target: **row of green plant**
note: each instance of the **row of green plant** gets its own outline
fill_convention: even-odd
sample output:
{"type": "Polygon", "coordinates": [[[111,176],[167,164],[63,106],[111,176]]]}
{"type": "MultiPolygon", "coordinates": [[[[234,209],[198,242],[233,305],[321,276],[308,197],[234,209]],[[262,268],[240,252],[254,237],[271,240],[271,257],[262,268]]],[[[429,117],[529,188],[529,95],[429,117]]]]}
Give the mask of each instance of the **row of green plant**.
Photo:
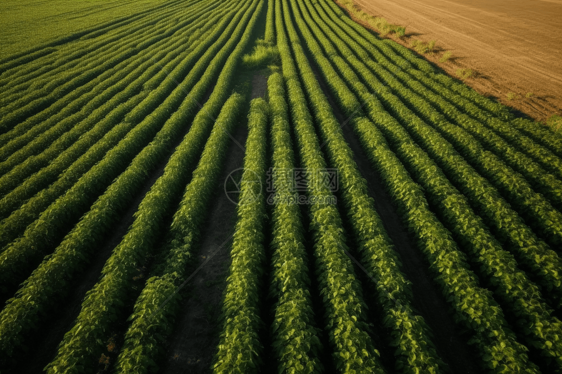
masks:
{"type": "MultiPolygon", "coordinates": [[[[317,270],[318,285],[322,297],[325,323],[331,345],[333,358],[338,370],[348,372],[385,373],[378,354],[369,335],[370,328],[366,321],[366,306],[362,297],[361,286],[355,274],[352,261],[345,253],[347,248],[340,215],[336,206],[328,204],[311,204],[309,209],[311,230],[314,238],[314,254],[317,270]]],[[[310,172],[327,168],[307,105],[307,99],[300,85],[298,72],[292,57],[289,42],[295,47],[297,42],[289,41],[284,29],[283,22],[289,31],[294,32],[290,18],[291,12],[286,1],[283,1],[283,10],[276,6],[276,25],[277,41],[282,61],[283,76],[285,80],[294,129],[297,147],[303,167],[310,172]]],[[[331,192],[326,185],[319,183],[312,183],[307,186],[308,195],[318,197],[330,196],[331,192]]]]}
{"type": "MultiPolygon", "coordinates": [[[[477,128],[477,122],[457,112],[453,106],[447,104],[444,100],[437,96],[433,96],[426,90],[421,89],[421,96],[405,87],[379,65],[371,60],[357,59],[351,49],[346,46],[342,39],[331,36],[337,48],[347,59],[361,76],[372,91],[388,91],[388,87],[420,116],[438,129],[449,134],[454,144],[461,149],[471,163],[500,191],[527,217],[538,226],[539,231],[556,247],[562,243],[562,216],[542,195],[535,193],[527,181],[518,174],[514,172],[499,159],[488,152],[473,138],[457,127],[450,124],[443,115],[423,99],[428,97],[444,112],[448,113],[448,117],[453,117],[465,127],[477,128]],[[376,72],[376,76],[371,72],[376,72]],[[365,65],[369,66],[370,70],[365,65]]],[[[556,179],[550,178],[550,191],[557,189],[556,179]]],[[[530,164],[523,154],[517,154],[521,160],[521,165],[530,164]]],[[[392,97],[388,92],[384,92],[380,95],[392,97]]],[[[401,116],[408,112],[401,110],[401,116]]],[[[406,108],[398,102],[400,108],[406,108]]],[[[327,29],[327,33],[331,33],[331,29],[327,29]]],[[[410,123],[414,117],[410,116],[410,123]]],[[[556,197],[554,191],[552,197],[556,197]]]]}
{"type": "MultiPolygon", "coordinates": [[[[144,119],[114,148],[102,160],[80,178],[66,194],[50,205],[48,209],[41,213],[36,221],[28,227],[22,236],[10,244],[0,256],[0,285],[18,284],[52,248],[53,243],[74,222],[84,213],[96,199],[130,163],[133,158],[142,158],[139,153],[154,137],[165,121],[174,113],[171,120],[176,126],[176,117],[181,115],[188,118],[197,107],[217,75],[222,63],[226,62],[227,53],[233,50],[235,41],[231,34],[236,25],[225,18],[214,32],[222,36],[214,43],[207,47],[203,44],[189,55],[180,68],[171,73],[161,85],[162,90],[153,91],[138,108],[139,112],[145,106],[158,106],[151,114],[139,116],[144,119]],[[192,61],[196,61],[187,75],[183,68],[192,61]],[[173,89],[172,93],[164,91],[165,86],[173,89]]],[[[124,119],[128,122],[140,113],[133,111],[124,119]]],[[[123,206],[121,201],[116,206],[123,206]]],[[[150,152],[150,146],[145,152],[150,152]]],[[[174,139],[167,139],[168,143],[174,139]]]]}
{"type": "MultiPolygon", "coordinates": [[[[7,155],[7,159],[0,164],[0,196],[4,195],[20,183],[28,176],[45,166],[54,158],[77,141],[81,135],[95,128],[96,121],[108,114],[111,108],[104,105],[110,101],[117,103],[114,99],[143,73],[151,64],[155,54],[162,55],[162,51],[179,54],[175,49],[181,41],[176,39],[176,43],[166,43],[161,47],[155,44],[155,50],[150,49],[141,54],[132,62],[126,60],[117,74],[93,89],[87,96],[88,101],[84,102],[80,101],[75,104],[83,107],[80,111],[70,115],[62,120],[58,116],[49,124],[54,124],[41,134],[32,137],[23,135],[13,140],[2,148],[7,150],[3,154],[7,155]],[[28,139],[33,139],[25,145],[21,146],[28,139]],[[10,146],[17,142],[16,148],[10,146]],[[98,118],[93,118],[96,113],[98,118]],[[98,110],[102,108],[106,110],[98,110]]],[[[132,93],[138,94],[142,88],[142,83],[137,83],[135,89],[132,93]]]]}
{"type": "MultiPolygon", "coordinates": [[[[185,75],[190,67],[180,64],[189,53],[186,49],[181,55],[174,53],[170,55],[155,56],[151,67],[145,71],[136,82],[107,102],[104,106],[109,106],[111,111],[94,128],[90,133],[83,135],[77,143],[57,156],[49,165],[31,176],[0,200],[0,216],[3,220],[0,224],[0,248],[4,248],[10,242],[16,238],[53,202],[75,184],[83,174],[87,172],[111,150],[139,121],[123,121],[126,116],[137,112],[136,119],[149,115],[155,105],[159,105],[159,101],[152,105],[139,105],[144,99],[144,104],[151,103],[147,99],[150,91],[144,90],[139,94],[134,95],[138,88],[137,84],[143,85],[150,84],[162,85],[162,90],[168,93],[172,91],[176,83],[172,80],[164,81],[169,74],[166,69],[174,70],[178,66],[177,78],[185,75]]],[[[99,120],[99,116],[94,112],[94,119],[99,120]]],[[[153,94],[154,98],[162,99],[153,94]]]]}
{"type": "Polygon", "coordinates": [[[263,349],[260,339],[260,331],[264,325],[261,318],[262,302],[261,297],[264,286],[265,250],[264,241],[267,218],[266,209],[266,197],[263,190],[267,168],[267,143],[269,108],[267,102],[260,98],[252,100],[248,117],[249,134],[246,143],[246,151],[244,161],[244,171],[241,181],[241,193],[238,201],[237,219],[230,256],[232,260],[226,284],[222,306],[222,324],[220,339],[213,369],[214,373],[256,373],[261,360],[260,355],[263,349]]]}
{"type": "MultiPolygon", "coordinates": [[[[197,144],[207,143],[173,220],[168,238],[169,245],[165,247],[158,265],[136,301],[133,314],[128,319],[132,322],[125,335],[125,340],[116,364],[117,372],[151,372],[175,321],[177,309],[176,289],[187,276],[188,265],[192,255],[193,245],[218,178],[232,130],[245,98],[238,94],[233,95],[231,100],[227,100],[239,60],[248,43],[263,5],[256,1],[244,5],[242,17],[235,17],[236,30],[228,34],[231,38],[228,44],[236,48],[223,49],[211,66],[221,71],[211,96],[197,115],[185,140],[167,165],[164,176],[157,183],[163,186],[176,184],[177,171],[187,159],[194,163],[198,153],[193,152],[197,144]]],[[[166,211],[160,210],[164,201],[169,200],[168,194],[156,191],[145,204],[152,209],[141,215],[137,213],[133,226],[114,253],[116,260],[115,266],[111,268],[111,258],[103,272],[111,275],[111,280],[99,282],[88,296],[75,326],[66,335],[59,348],[58,356],[50,365],[49,370],[54,372],[67,365],[68,360],[82,362],[95,359],[102,352],[103,344],[96,344],[97,339],[102,342],[109,338],[113,314],[121,315],[124,311],[119,301],[131,291],[131,280],[138,262],[153,250],[158,232],[162,230],[162,223],[154,222],[155,210],[159,210],[158,218],[166,211]],[[84,346],[93,347],[97,351],[92,354],[84,346]],[[110,299],[104,296],[111,291],[115,297],[110,299]],[[92,319],[92,310],[99,314],[92,319]],[[135,259],[133,263],[124,260],[135,259]],[[124,258],[121,263],[117,258],[124,258]]],[[[209,87],[210,81],[202,81],[209,87]]],[[[185,100],[190,106],[194,102],[185,100]]]]}
{"type": "MultiPolygon", "coordinates": [[[[235,92],[224,105],[215,124],[209,123],[213,128],[197,167],[189,184],[185,190],[181,204],[176,213],[161,256],[164,257],[153,272],[154,276],[148,279],[135,304],[133,313],[129,318],[131,323],[126,332],[124,343],[116,362],[116,372],[128,373],[133,372],[143,373],[154,372],[157,368],[157,362],[163,352],[166,341],[172,331],[178,311],[180,297],[179,288],[188,275],[188,271],[193,255],[193,251],[208,204],[213,194],[230,139],[229,134],[235,126],[237,118],[244,106],[244,97],[235,92]]],[[[100,316],[98,321],[88,322],[98,327],[106,323],[107,316],[100,316]]],[[[199,122],[210,122],[204,117],[199,122]]],[[[70,355],[72,351],[71,345],[67,351],[70,355]]]]}
{"type": "MultiPolygon", "coordinates": [[[[361,175],[353,159],[353,155],[343,136],[340,126],[330,110],[330,106],[314,76],[304,53],[297,44],[293,43],[302,79],[305,84],[321,135],[326,145],[328,155],[339,172],[342,194],[353,232],[359,243],[359,250],[362,256],[362,262],[376,282],[377,298],[384,312],[384,321],[392,336],[388,344],[396,348],[396,364],[398,371],[408,373],[413,372],[436,373],[443,372],[444,364],[438,356],[431,340],[429,329],[422,317],[414,313],[411,301],[412,296],[410,283],[400,269],[400,260],[392,247],[392,243],[385,230],[381,219],[375,211],[373,201],[368,195],[366,182],[361,175]]],[[[295,1],[291,1],[293,11],[298,28],[318,65],[329,65],[329,61],[322,56],[323,52],[312,34],[310,28],[321,39],[317,24],[322,27],[321,20],[310,5],[299,2],[300,12],[295,1]]],[[[352,121],[356,121],[357,106],[348,112],[348,107],[344,114],[352,121]]],[[[292,37],[297,40],[296,34],[292,37]]]]}
{"type": "MultiPolygon", "coordinates": [[[[454,308],[457,320],[471,330],[473,335],[472,340],[479,352],[485,366],[493,372],[501,372],[503,364],[509,369],[536,371],[536,367],[528,361],[524,347],[517,342],[502,313],[493,299],[490,292],[479,287],[476,277],[465,262],[465,257],[458,249],[450,234],[432,213],[419,185],[414,183],[406,170],[390,149],[372,122],[365,118],[359,101],[327,60],[321,63],[319,57],[323,55],[322,50],[318,48],[310,51],[329,86],[345,113],[355,113],[356,120],[352,123],[369,157],[379,171],[397,203],[409,229],[413,232],[420,248],[428,258],[436,280],[440,284],[445,296],[454,308]]],[[[372,95],[365,107],[366,111],[376,112],[377,126],[387,121],[397,123],[372,95]]],[[[355,84],[360,83],[358,78],[337,55],[327,53],[339,68],[348,70],[344,75],[348,81],[355,77],[355,84]],[[338,65],[335,60],[341,60],[338,65]]],[[[318,36],[319,41],[323,42],[325,37],[318,36]]]]}
{"type": "MultiPolygon", "coordinates": [[[[116,85],[117,93],[112,97],[103,97],[102,102],[96,97],[80,111],[87,114],[81,122],[75,115],[65,120],[71,122],[71,130],[66,133],[59,130],[59,138],[37,156],[25,155],[25,161],[0,178],[0,196],[4,195],[23,183],[27,184],[26,193],[29,197],[53,181],[52,179],[42,185],[25,179],[47,165],[51,170],[56,158],[72,153],[75,157],[66,157],[66,164],[57,163],[59,173],[50,172],[54,177],[71,165],[67,162],[72,162],[86,151],[93,143],[107,132],[98,123],[110,115],[111,111],[134,95],[140,93],[141,97],[149,94],[148,79],[160,70],[159,79],[149,85],[151,87],[157,87],[164,79],[167,73],[160,66],[165,67],[170,60],[175,59],[176,64],[197,47],[202,39],[185,49],[177,48],[185,42],[180,35],[178,39],[171,39],[159,49],[146,51],[145,59],[138,58],[139,66],[135,63],[130,65],[131,71],[126,70],[129,74],[116,85]],[[100,134],[93,137],[89,134],[100,134]],[[151,71],[151,76],[145,73],[151,71]]],[[[215,25],[219,18],[225,15],[222,11],[206,25],[215,25]]],[[[205,36],[215,27],[209,27],[200,36],[205,36]]],[[[11,200],[11,205],[18,206],[20,202],[11,200]]],[[[49,129],[45,134],[57,127],[49,129]]],[[[26,147],[19,150],[20,154],[26,147]]],[[[42,139],[44,134],[37,139],[42,139]]],[[[0,213],[0,217],[5,217],[0,213]]]]}
{"type": "MultiPolygon", "coordinates": [[[[322,372],[319,356],[323,348],[318,336],[321,332],[315,320],[310,291],[310,275],[308,255],[305,244],[303,223],[300,208],[297,204],[286,204],[280,203],[273,206],[271,216],[273,237],[270,247],[273,252],[271,257],[272,273],[269,294],[274,302],[274,320],[271,328],[274,351],[280,373],[302,372],[311,374],[322,372]]],[[[274,73],[268,79],[268,92],[272,123],[271,133],[274,170],[286,171],[294,169],[296,165],[291,136],[291,128],[283,76],[279,73],[274,73]]],[[[289,196],[295,193],[283,174],[272,172],[274,190],[277,196],[289,196]]],[[[275,1],[270,1],[269,7],[274,9],[275,1]]],[[[276,2],[277,14],[280,10],[280,3],[276,2]]]]}
{"type": "MultiPolygon", "coordinates": [[[[189,277],[188,271],[204,217],[217,184],[230,141],[230,137],[238,118],[244,107],[245,97],[237,92],[223,105],[228,96],[241,58],[252,37],[256,24],[264,9],[264,2],[255,0],[243,19],[239,21],[235,35],[242,35],[240,41],[226,62],[211,96],[194,121],[194,126],[203,127],[214,127],[191,181],[185,191],[178,210],[175,214],[166,241],[166,245],[153,272],[154,276],[149,279],[135,304],[133,313],[129,318],[131,324],[125,335],[125,340],[116,365],[118,372],[146,372],[154,370],[154,364],[163,352],[163,347],[173,329],[178,313],[179,300],[178,289],[189,277]],[[221,111],[217,121],[213,121],[217,111],[221,111]]],[[[252,107],[251,120],[255,120],[252,115],[260,116],[258,108],[252,107]]],[[[268,119],[260,117],[259,121],[268,119]]]]}
{"type": "Polygon", "coordinates": [[[518,118],[510,121],[510,124],[537,142],[544,145],[559,157],[562,157],[562,138],[557,131],[554,135],[551,128],[539,125],[535,122],[522,118],[518,118]]]}
{"type": "Polygon", "coordinates": [[[176,27],[180,23],[187,27],[194,21],[198,20],[200,15],[206,12],[206,7],[201,5],[190,9],[176,9],[175,14],[180,22],[173,25],[167,22],[168,18],[163,14],[155,13],[153,19],[137,22],[136,27],[129,23],[124,30],[119,30],[118,35],[107,34],[94,39],[93,43],[86,40],[76,42],[74,51],[70,54],[67,50],[52,55],[52,61],[38,61],[30,64],[24,65],[22,69],[7,76],[6,82],[9,87],[5,95],[0,102],[0,107],[5,107],[7,103],[15,102],[14,98],[21,98],[21,95],[28,96],[30,92],[29,88],[34,88],[31,91],[47,87],[53,89],[59,86],[55,82],[61,75],[67,75],[67,80],[75,77],[82,72],[93,66],[92,61],[98,60],[100,55],[107,55],[136,40],[143,40],[155,35],[154,30],[166,27],[177,31],[182,29],[176,27]],[[43,68],[47,68],[44,74],[37,74],[43,68]],[[33,66],[38,71],[32,71],[33,66]],[[75,74],[68,75],[71,71],[75,74]],[[12,92],[17,94],[12,96],[12,92]]]}
{"type": "Polygon", "coordinates": [[[268,0],[268,6],[266,16],[266,21],[264,39],[265,42],[270,45],[276,45],[275,26],[275,15],[274,17],[275,8],[272,0],[268,0]]]}
{"type": "Polygon", "coordinates": [[[482,117],[481,122],[485,124],[488,128],[503,138],[512,145],[518,148],[523,152],[527,154],[534,159],[536,163],[540,164],[543,168],[554,174],[557,178],[562,179],[562,157],[558,156],[547,147],[545,147],[535,141],[514,127],[510,126],[508,122],[501,121],[496,118],[483,119],[482,117]]]}
{"type": "MultiPolygon", "coordinates": [[[[185,99],[180,107],[166,122],[151,144],[140,152],[133,162],[94,204],[62,242],[50,257],[46,258],[24,283],[0,314],[0,351],[6,356],[10,356],[14,349],[22,346],[43,318],[71,287],[71,282],[78,272],[86,267],[98,247],[100,241],[108,232],[113,224],[118,221],[123,210],[146,181],[150,171],[163,161],[175,139],[185,131],[185,123],[189,122],[199,108],[197,103],[215,80],[226,59],[232,51],[233,40],[218,53],[211,47],[211,56],[215,57],[211,63],[204,61],[193,69],[202,71],[193,74],[186,84],[181,84],[172,95],[185,99]],[[186,97],[184,91],[196,82],[195,86],[186,97]]],[[[144,198],[135,217],[134,229],[113,253],[103,273],[108,275],[113,267],[123,268],[132,275],[125,278],[110,276],[103,277],[96,289],[102,296],[92,291],[88,299],[92,303],[105,301],[103,293],[116,282],[130,282],[135,275],[135,262],[142,261],[142,254],[152,251],[150,240],[154,241],[162,221],[154,217],[163,217],[173,198],[173,189],[177,189],[176,196],[181,193],[190,176],[190,164],[194,166],[200,151],[210,131],[211,124],[200,119],[200,127],[192,126],[182,145],[170,160],[164,172],[165,178],[160,178],[144,198]],[[141,255],[133,261],[120,262],[120,258],[127,258],[131,251],[141,255]],[[149,241],[142,246],[143,239],[149,241]],[[176,183],[162,183],[171,181],[176,183]]],[[[225,17],[217,27],[229,40],[248,5],[241,4],[232,17],[225,17]]],[[[152,117],[155,122],[164,121],[169,116],[163,114],[152,117]]],[[[79,323],[95,322],[85,313],[79,323]]],[[[207,112],[201,112],[200,118],[207,119],[207,112]]],[[[179,79],[172,70],[170,79],[179,79]]],[[[88,342],[81,347],[88,350],[88,342]]],[[[168,107],[163,105],[164,114],[168,107]]],[[[123,290],[115,288],[115,292],[123,290]]]]}
{"type": "MultiPolygon", "coordinates": [[[[361,81],[342,59],[336,59],[337,52],[326,39],[321,39],[330,56],[347,81],[352,84],[353,89],[367,108],[372,97],[368,95],[369,89],[361,82],[366,82],[372,91],[376,92],[389,110],[396,115],[406,127],[420,138],[433,157],[448,165],[446,172],[450,171],[449,177],[455,182],[464,186],[463,193],[474,197],[473,204],[477,204],[479,210],[484,212],[488,222],[494,223],[497,228],[502,230],[503,240],[510,239],[517,252],[523,256],[523,262],[532,268],[535,274],[539,275],[542,280],[541,284],[550,289],[555,288],[554,294],[559,296],[560,282],[557,274],[560,267],[560,261],[557,255],[542,242],[537,239],[529,228],[507,204],[484,178],[480,177],[454,149],[433,130],[412,113],[407,107],[394,96],[387,85],[383,85],[352,53],[341,44],[341,38],[336,45],[341,49],[347,60],[361,75],[361,81]],[[482,203],[484,196],[486,203],[482,203]]],[[[428,117],[439,115],[427,107],[424,109],[423,102],[417,98],[409,102],[420,111],[426,113],[428,117]]],[[[407,132],[399,126],[393,126],[392,131],[402,133],[398,139],[403,142],[409,139],[407,132]]],[[[326,33],[332,35],[332,40],[337,41],[337,37],[326,27],[326,33]]],[[[375,113],[369,117],[375,122],[375,113]]],[[[494,160],[489,157],[485,159],[490,163],[494,160]]],[[[439,121],[443,127],[443,121],[439,121]]]]}
{"type": "MultiPolygon", "coordinates": [[[[19,66],[17,70],[6,73],[6,77],[0,80],[0,85],[6,89],[6,98],[0,99],[0,106],[4,106],[7,98],[12,93],[25,91],[31,88],[38,88],[48,83],[47,77],[54,77],[58,74],[79,65],[87,64],[90,58],[94,58],[96,53],[106,53],[112,49],[119,43],[125,42],[140,35],[139,30],[143,34],[150,31],[150,26],[163,27],[159,23],[168,21],[168,14],[186,14],[185,9],[178,9],[172,6],[164,12],[156,11],[150,16],[150,20],[141,18],[109,30],[107,29],[101,30],[85,39],[79,41],[71,53],[66,49],[60,50],[56,53],[51,54],[48,58],[44,58],[36,62],[19,66]]],[[[190,9],[188,13],[195,13],[189,18],[197,17],[201,11],[208,12],[221,3],[215,2],[208,6],[204,4],[190,9]]]]}

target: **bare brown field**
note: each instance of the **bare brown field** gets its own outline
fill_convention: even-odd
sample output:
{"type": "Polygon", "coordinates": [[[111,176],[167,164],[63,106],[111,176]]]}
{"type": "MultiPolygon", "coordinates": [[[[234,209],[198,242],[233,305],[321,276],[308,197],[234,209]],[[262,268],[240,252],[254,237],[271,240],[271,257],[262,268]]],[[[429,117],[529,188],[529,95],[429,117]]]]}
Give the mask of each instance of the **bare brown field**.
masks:
{"type": "Polygon", "coordinates": [[[390,23],[406,26],[406,35],[403,39],[393,38],[406,47],[414,39],[425,41],[437,40],[434,56],[426,55],[429,60],[437,64],[454,77],[457,69],[470,68],[477,74],[465,82],[482,94],[492,96],[539,121],[544,121],[554,113],[562,114],[562,0],[475,0],[468,3],[461,0],[353,0],[361,9],[373,15],[386,18],[390,23]],[[453,57],[447,63],[438,63],[442,55],[446,50],[451,51],[453,57]],[[511,101],[506,97],[511,93],[517,94],[511,101]],[[534,93],[530,99],[525,96],[529,93],[534,93]]]}

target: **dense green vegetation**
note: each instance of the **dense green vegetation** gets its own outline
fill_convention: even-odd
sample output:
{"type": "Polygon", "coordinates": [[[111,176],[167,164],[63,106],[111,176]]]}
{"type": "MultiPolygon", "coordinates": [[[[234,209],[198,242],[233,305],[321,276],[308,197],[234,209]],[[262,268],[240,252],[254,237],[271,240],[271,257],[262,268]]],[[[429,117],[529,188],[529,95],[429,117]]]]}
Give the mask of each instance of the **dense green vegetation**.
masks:
{"type": "Polygon", "coordinates": [[[7,302],[0,309],[0,372],[12,372],[30,360],[27,352],[43,339],[63,308],[73,309],[43,366],[47,373],[167,373],[165,363],[194,285],[192,278],[216,284],[222,297],[212,306],[221,317],[205,338],[211,342],[202,371],[221,373],[442,373],[462,371],[461,361],[471,360],[481,373],[562,373],[562,136],[526,119],[517,118],[505,107],[477,93],[403,47],[354,23],[332,0],[237,0],[55,1],[47,5],[34,1],[8,1],[4,3],[0,61],[0,297],[7,302]],[[206,220],[229,222],[225,208],[227,165],[232,157],[243,168],[232,221],[220,230],[233,232],[222,281],[196,272],[210,260],[198,261],[206,237],[216,235],[206,220]],[[459,336],[464,350],[449,350],[449,336],[459,336]],[[31,19],[38,23],[18,36],[12,31],[31,19]],[[444,317],[443,325],[433,317],[433,304],[444,317]],[[306,183],[297,182],[297,174],[307,175],[306,183]]]}

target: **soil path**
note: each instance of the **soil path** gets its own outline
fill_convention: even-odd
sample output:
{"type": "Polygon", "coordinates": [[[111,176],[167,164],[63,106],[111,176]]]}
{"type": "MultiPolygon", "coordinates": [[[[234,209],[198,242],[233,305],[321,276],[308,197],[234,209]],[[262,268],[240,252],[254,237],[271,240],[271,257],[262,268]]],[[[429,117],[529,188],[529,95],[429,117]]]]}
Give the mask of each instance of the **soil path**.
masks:
{"type": "Polygon", "coordinates": [[[562,114],[562,24],[562,0],[474,0],[469,2],[462,0],[353,0],[359,7],[372,15],[386,18],[391,23],[406,26],[407,37],[399,42],[407,47],[412,39],[425,41],[434,40],[439,51],[450,50],[455,58],[446,63],[437,63],[442,54],[438,52],[433,56],[426,56],[430,61],[435,62],[452,76],[456,76],[455,71],[460,68],[471,68],[478,74],[475,78],[468,79],[466,83],[481,93],[498,98],[503,104],[511,106],[537,120],[543,121],[554,113],[562,114]],[[521,95],[520,99],[508,100],[506,96],[510,92],[521,95]],[[534,98],[524,97],[529,91],[535,94],[534,98]]]}

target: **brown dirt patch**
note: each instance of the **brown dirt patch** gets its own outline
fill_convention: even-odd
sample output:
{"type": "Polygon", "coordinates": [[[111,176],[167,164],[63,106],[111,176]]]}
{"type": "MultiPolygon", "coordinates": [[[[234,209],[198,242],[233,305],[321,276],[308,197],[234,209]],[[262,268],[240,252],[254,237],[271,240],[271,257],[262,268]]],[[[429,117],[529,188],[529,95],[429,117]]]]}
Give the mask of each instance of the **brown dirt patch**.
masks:
{"type": "Polygon", "coordinates": [[[468,79],[466,83],[481,94],[496,97],[499,101],[520,111],[539,121],[544,121],[554,113],[562,113],[562,42],[560,38],[562,31],[562,0],[474,0],[468,3],[462,0],[354,0],[358,7],[372,15],[386,18],[390,23],[406,26],[406,36],[400,40],[393,38],[407,48],[413,39],[424,41],[437,40],[435,56],[425,55],[427,59],[435,63],[452,76],[456,77],[456,69],[469,68],[477,73],[476,77],[468,79]],[[445,63],[437,62],[444,51],[451,51],[454,58],[445,63]],[[508,100],[506,95],[511,92],[520,95],[520,99],[508,100]],[[531,98],[524,97],[529,92],[535,95],[531,98]]]}

